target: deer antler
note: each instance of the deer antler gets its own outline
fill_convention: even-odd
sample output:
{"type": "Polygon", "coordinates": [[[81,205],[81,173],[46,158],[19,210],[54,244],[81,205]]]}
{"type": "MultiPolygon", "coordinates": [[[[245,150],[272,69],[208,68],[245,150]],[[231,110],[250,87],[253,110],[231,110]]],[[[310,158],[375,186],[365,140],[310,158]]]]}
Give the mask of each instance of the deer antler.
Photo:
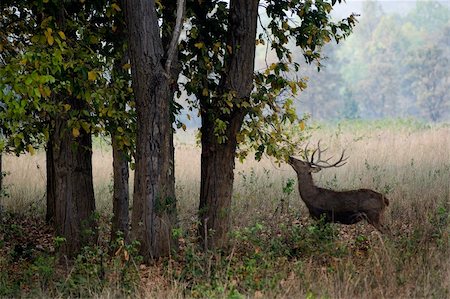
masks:
{"type": "Polygon", "coordinates": [[[330,164],[329,160],[330,161],[333,157],[331,157],[325,160],[322,160],[321,155],[329,148],[323,149],[320,148],[320,139],[317,146],[317,147],[313,152],[311,156],[311,158],[309,162],[311,166],[313,166],[321,168],[325,168],[340,167],[346,164],[348,159],[348,157],[344,158],[345,152],[345,150],[343,150],[339,159],[334,163],[330,164]],[[317,159],[315,162],[315,156],[317,153],[317,159]]]}

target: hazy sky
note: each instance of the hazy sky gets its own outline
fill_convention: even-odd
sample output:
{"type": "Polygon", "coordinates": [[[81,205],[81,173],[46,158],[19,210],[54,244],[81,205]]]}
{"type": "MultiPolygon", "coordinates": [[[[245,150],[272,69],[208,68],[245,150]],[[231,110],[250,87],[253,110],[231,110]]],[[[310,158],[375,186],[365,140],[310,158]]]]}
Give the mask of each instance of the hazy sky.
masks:
{"type": "MultiPolygon", "coordinates": [[[[416,0],[398,0],[400,1],[392,0],[378,0],[378,2],[416,2],[416,0]]],[[[347,3],[352,2],[357,2],[372,1],[370,0],[346,0],[347,3]]],[[[423,0],[425,1],[427,0],[423,0]]]]}
{"type": "MultiPolygon", "coordinates": [[[[378,0],[386,13],[393,13],[404,14],[414,8],[416,1],[414,0],[398,0],[400,1],[392,0],[378,0]]],[[[362,3],[368,0],[348,0],[342,3],[335,6],[334,13],[338,18],[347,16],[352,13],[361,14],[362,10],[362,3]]]]}
{"type": "MultiPolygon", "coordinates": [[[[417,1],[421,1],[424,2],[429,0],[377,0],[382,4],[383,10],[387,13],[394,13],[403,14],[407,13],[414,8],[417,1]]],[[[362,9],[362,3],[370,0],[346,0],[346,2],[338,5],[335,8],[337,15],[342,16],[346,14],[354,12],[357,13],[361,13],[362,9]]],[[[450,7],[450,0],[437,0],[441,3],[450,7]]]]}

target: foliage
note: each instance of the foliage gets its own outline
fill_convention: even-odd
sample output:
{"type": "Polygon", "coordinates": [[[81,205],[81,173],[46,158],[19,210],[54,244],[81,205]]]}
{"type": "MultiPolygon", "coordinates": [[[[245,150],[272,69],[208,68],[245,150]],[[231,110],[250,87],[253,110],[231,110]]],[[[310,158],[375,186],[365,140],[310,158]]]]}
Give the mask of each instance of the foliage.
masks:
{"type": "Polygon", "coordinates": [[[201,109],[206,117],[213,120],[215,134],[220,144],[227,141],[226,129],[236,115],[243,112],[245,116],[240,133],[237,137],[240,149],[239,156],[243,160],[250,151],[254,151],[258,160],[265,154],[282,159],[294,151],[296,143],[292,141],[290,132],[300,133],[294,127],[305,128],[306,117],[297,117],[291,97],[305,88],[305,83],[303,79],[289,76],[291,72],[299,70],[299,62],[295,60],[290,47],[293,43],[308,63],[316,63],[320,66],[320,48],[333,39],[339,41],[349,34],[356,21],[353,15],[338,22],[332,22],[330,15],[334,4],[341,1],[305,1],[264,1],[261,13],[267,15],[267,23],[263,23],[263,32],[256,37],[256,45],[276,54],[276,62],[267,65],[264,70],[255,72],[254,89],[250,98],[240,98],[233,90],[229,91],[223,90],[221,83],[224,78],[225,64],[232,50],[227,43],[227,23],[223,21],[227,18],[227,3],[223,1],[207,1],[199,6],[188,7],[189,26],[186,39],[182,41],[180,47],[181,51],[180,58],[183,63],[182,75],[187,79],[183,85],[189,97],[190,110],[201,109]]]}
{"type": "Polygon", "coordinates": [[[81,130],[96,135],[107,130],[119,135],[119,144],[123,147],[129,147],[133,144],[129,129],[133,119],[132,107],[134,102],[129,102],[131,93],[126,72],[113,71],[113,65],[123,53],[123,46],[117,44],[114,34],[118,21],[115,15],[121,10],[115,2],[105,1],[90,3],[81,2],[66,8],[64,23],[59,15],[58,1],[24,2],[2,6],[2,23],[10,25],[2,27],[2,49],[0,53],[5,65],[0,70],[0,100],[6,107],[5,111],[1,111],[2,126],[6,139],[0,146],[0,150],[13,151],[18,154],[25,151],[34,153],[34,148],[48,140],[53,119],[58,116],[67,119],[70,132],[76,139],[80,134],[81,130]],[[22,22],[25,18],[30,22],[22,22]]]}
{"type": "MultiPolygon", "coordinates": [[[[257,294],[271,297],[275,294],[286,294],[286,289],[291,287],[299,289],[313,297],[319,297],[335,291],[332,287],[321,289],[322,281],[330,279],[335,283],[346,283],[353,280],[355,289],[360,289],[356,278],[368,277],[381,282],[373,277],[379,271],[390,277],[381,279],[394,280],[393,285],[402,285],[402,275],[417,275],[412,273],[406,274],[408,262],[413,261],[419,253],[423,254],[427,245],[419,243],[429,237],[429,232],[419,229],[415,232],[409,232],[396,238],[382,238],[364,233],[347,235],[342,227],[320,221],[304,223],[289,215],[285,218],[263,222],[257,221],[245,227],[240,228],[232,232],[232,244],[227,253],[222,255],[215,252],[203,252],[186,236],[187,242],[183,250],[168,263],[164,264],[169,279],[183,285],[185,295],[196,298],[211,297],[243,297],[257,294]],[[347,280],[349,276],[356,279],[347,280]],[[392,264],[384,263],[392,260],[392,264]]],[[[448,236],[443,239],[432,239],[433,248],[439,248],[442,241],[448,242],[448,236]]],[[[445,250],[441,246],[440,253],[445,255],[445,250]]],[[[367,289],[358,295],[367,294],[367,289]]],[[[377,287],[371,285],[372,291],[377,287]]],[[[383,285],[389,284],[383,280],[383,285]]],[[[436,289],[436,292],[446,291],[436,289]]]]}
{"type": "Polygon", "coordinates": [[[408,64],[410,71],[410,79],[412,90],[420,105],[425,111],[428,117],[433,121],[437,121],[441,119],[450,104],[450,97],[447,95],[450,88],[450,81],[448,77],[448,71],[450,68],[450,62],[448,56],[448,50],[433,46],[429,48],[424,47],[417,51],[408,64]]]}
{"type": "MultiPolygon", "coordinates": [[[[73,263],[69,263],[56,252],[45,236],[46,231],[37,230],[37,227],[47,229],[39,220],[26,215],[12,215],[8,213],[0,219],[0,235],[3,241],[0,245],[2,271],[0,273],[0,296],[13,297],[25,295],[36,297],[89,297],[95,294],[99,295],[106,290],[113,293],[117,296],[129,296],[135,293],[140,279],[138,265],[142,262],[142,258],[137,254],[138,243],[125,244],[119,236],[111,248],[99,245],[83,248],[82,252],[74,259],[73,263]]],[[[61,238],[55,238],[54,242],[56,247],[61,242],[61,238]]]]}
{"type": "Polygon", "coordinates": [[[228,255],[222,256],[214,252],[202,252],[192,244],[188,244],[181,254],[175,257],[175,262],[183,264],[181,269],[176,268],[168,268],[173,279],[187,284],[190,297],[215,297],[224,292],[228,293],[230,297],[248,294],[248,292],[263,291],[267,292],[277,288],[282,280],[289,272],[289,263],[295,263],[297,259],[305,259],[312,257],[327,256],[342,256],[347,254],[346,249],[336,245],[336,233],[332,225],[321,222],[302,227],[298,221],[289,218],[277,223],[278,229],[269,223],[261,223],[257,222],[252,225],[232,232],[232,240],[233,247],[228,255]]]}
{"type": "Polygon", "coordinates": [[[101,293],[104,288],[111,287],[123,293],[123,295],[130,295],[135,291],[139,277],[137,265],[143,260],[137,254],[138,243],[134,243],[129,245],[125,245],[123,239],[117,238],[112,259],[102,247],[85,247],[80,255],[78,255],[71,270],[70,274],[59,287],[61,292],[67,296],[84,297],[94,293],[101,293]]]}

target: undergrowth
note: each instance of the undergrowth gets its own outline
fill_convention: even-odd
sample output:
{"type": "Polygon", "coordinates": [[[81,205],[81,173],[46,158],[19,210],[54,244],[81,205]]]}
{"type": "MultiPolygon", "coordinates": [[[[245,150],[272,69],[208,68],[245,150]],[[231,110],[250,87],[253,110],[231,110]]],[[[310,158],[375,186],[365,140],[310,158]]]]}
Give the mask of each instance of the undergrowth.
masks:
{"type": "Polygon", "coordinates": [[[317,221],[302,221],[288,214],[276,220],[267,223],[255,222],[253,225],[232,231],[230,247],[224,252],[211,251],[203,252],[196,244],[194,234],[189,241],[183,239],[181,251],[164,263],[166,279],[182,286],[183,293],[186,297],[203,298],[245,298],[249,296],[278,297],[302,296],[311,298],[344,297],[401,296],[426,297],[430,296],[441,298],[449,294],[448,288],[437,282],[445,280],[446,268],[439,268],[439,257],[448,260],[448,245],[449,215],[447,210],[443,221],[443,210],[439,210],[436,215],[442,221],[430,231],[422,230],[418,227],[410,232],[398,232],[397,236],[383,236],[369,228],[358,233],[349,227],[317,221]],[[422,267],[428,266],[435,267],[429,274],[435,277],[434,283],[423,279],[422,267]],[[415,289],[400,289],[415,280],[415,289]]]}
{"type": "Polygon", "coordinates": [[[82,298],[99,296],[105,292],[121,297],[125,297],[136,293],[140,282],[139,269],[141,259],[137,254],[138,243],[125,244],[123,238],[118,238],[113,244],[101,243],[83,248],[81,253],[74,260],[69,260],[58,254],[58,248],[64,242],[63,238],[56,237],[52,234],[48,234],[45,230],[52,230],[43,223],[43,219],[35,218],[30,215],[21,215],[5,213],[0,222],[0,266],[2,270],[0,274],[0,297],[47,297],[82,298]]]}
{"type": "Polygon", "coordinates": [[[219,251],[204,251],[198,246],[196,230],[178,231],[180,248],[170,258],[162,259],[147,267],[141,266],[136,243],[126,245],[120,237],[113,245],[102,242],[94,246],[86,247],[74,260],[69,261],[58,255],[57,248],[64,240],[56,238],[33,240],[31,234],[43,227],[42,220],[26,215],[4,214],[0,228],[0,247],[0,297],[128,297],[162,296],[169,289],[174,297],[213,298],[280,297],[301,296],[310,298],[339,297],[370,297],[377,296],[392,297],[403,296],[444,298],[450,294],[445,283],[449,251],[449,207],[441,205],[431,214],[426,223],[396,231],[390,236],[381,235],[364,224],[352,227],[299,218],[292,211],[263,220],[258,220],[245,227],[237,228],[231,232],[229,247],[219,251]],[[160,285],[157,294],[145,287],[142,269],[158,274],[165,283],[160,285]]]}

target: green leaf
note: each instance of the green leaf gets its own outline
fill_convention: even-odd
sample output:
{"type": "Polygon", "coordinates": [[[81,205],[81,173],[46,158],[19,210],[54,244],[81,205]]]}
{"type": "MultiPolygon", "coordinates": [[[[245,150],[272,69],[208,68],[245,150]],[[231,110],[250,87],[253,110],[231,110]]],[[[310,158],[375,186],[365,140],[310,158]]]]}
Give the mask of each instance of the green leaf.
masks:
{"type": "Polygon", "coordinates": [[[122,11],[121,10],[121,9],[117,3],[113,3],[112,5],[111,3],[111,8],[112,8],[118,12],[122,11]]]}
{"type": "Polygon", "coordinates": [[[88,80],[91,81],[95,81],[97,77],[97,75],[95,71],[89,71],[88,74],[88,80]]]}
{"type": "Polygon", "coordinates": [[[27,146],[27,150],[30,154],[32,157],[35,153],[35,150],[32,145],[28,144],[27,146]]]}
{"type": "Polygon", "coordinates": [[[64,32],[62,31],[58,31],[58,35],[62,38],[60,39],[66,40],[66,37],[64,32]]]}
{"type": "Polygon", "coordinates": [[[72,128],[72,133],[73,137],[77,138],[78,136],[79,138],[80,132],[78,128],[77,128],[72,128]]]}
{"type": "Polygon", "coordinates": [[[199,49],[201,49],[205,47],[205,44],[202,42],[197,42],[199,43],[195,43],[194,46],[199,49]]]}

